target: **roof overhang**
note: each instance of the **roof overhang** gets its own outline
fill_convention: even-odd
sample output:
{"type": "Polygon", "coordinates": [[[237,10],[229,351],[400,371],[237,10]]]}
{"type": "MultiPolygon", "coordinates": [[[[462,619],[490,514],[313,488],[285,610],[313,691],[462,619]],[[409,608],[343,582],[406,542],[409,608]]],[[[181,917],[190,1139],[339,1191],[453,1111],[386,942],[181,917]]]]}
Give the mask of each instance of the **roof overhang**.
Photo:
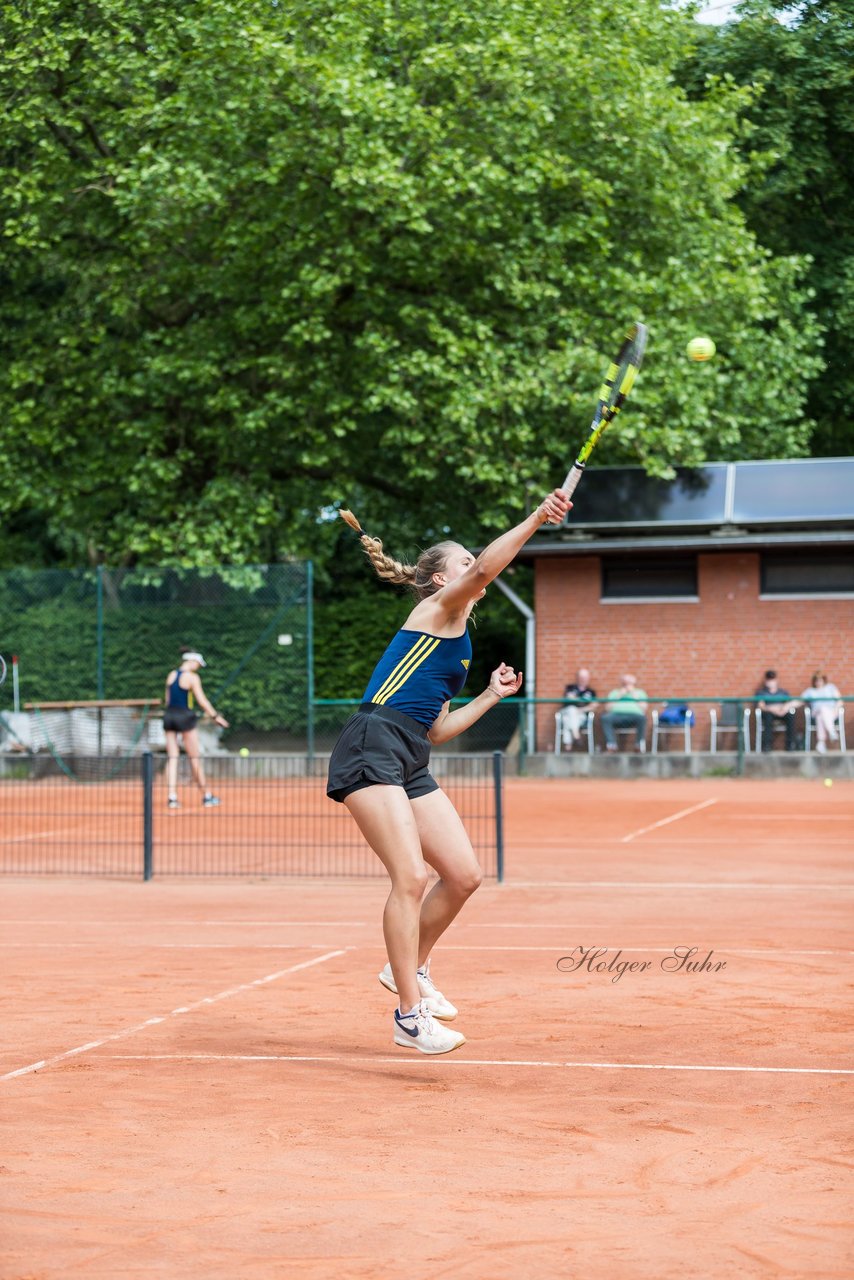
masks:
{"type": "Polygon", "coordinates": [[[854,547],[854,530],[785,532],[779,531],[755,532],[728,530],[717,533],[690,533],[655,536],[605,536],[593,537],[581,534],[561,537],[538,537],[529,541],[518,553],[517,559],[534,559],[557,556],[602,555],[613,552],[643,554],[672,551],[730,552],[740,550],[758,550],[769,548],[805,549],[824,547],[854,547]]]}

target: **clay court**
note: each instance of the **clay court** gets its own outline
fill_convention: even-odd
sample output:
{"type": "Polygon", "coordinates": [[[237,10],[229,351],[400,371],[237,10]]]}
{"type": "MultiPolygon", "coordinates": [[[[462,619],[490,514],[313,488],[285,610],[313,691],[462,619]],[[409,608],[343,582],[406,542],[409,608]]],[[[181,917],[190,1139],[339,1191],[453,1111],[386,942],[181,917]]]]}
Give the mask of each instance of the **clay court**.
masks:
{"type": "Polygon", "coordinates": [[[50,1280],[54,1277],[484,1277],[601,1276],[612,1279],[851,1276],[852,955],[854,784],[711,779],[676,781],[510,780],[506,787],[506,882],[486,881],[434,955],[436,983],[459,1005],[464,1047],[437,1060],[393,1048],[392,998],[381,986],[383,881],[273,877],[124,879],[95,876],[10,876],[4,880],[3,1280],[50,1280]],[[695,948],[690,971],[674,949],[695,948]]]}

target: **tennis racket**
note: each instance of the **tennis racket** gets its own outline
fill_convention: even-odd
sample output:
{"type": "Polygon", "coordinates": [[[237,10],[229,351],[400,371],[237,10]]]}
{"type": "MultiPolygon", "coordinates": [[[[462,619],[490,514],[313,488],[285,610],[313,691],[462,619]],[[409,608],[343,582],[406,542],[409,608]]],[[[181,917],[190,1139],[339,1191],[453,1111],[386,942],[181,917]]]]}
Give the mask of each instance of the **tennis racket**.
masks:
{"type": "Polygon", "coordinates": [[[616,357],[607,370],[599,395],[594,417],[587,437],[561,488],[569,497],[573,494],[584,472],[587,461],[604,431],[620,410],[631,389],[642,364],[648,333],[646,326],[638,322],[631,326],[616,357]]]}
{"type": "Polygon", "coordinates": [[[7,666],[5,661],[0,654],[0,686],[2,686],[6,679],[7,671],[7,666]]]}

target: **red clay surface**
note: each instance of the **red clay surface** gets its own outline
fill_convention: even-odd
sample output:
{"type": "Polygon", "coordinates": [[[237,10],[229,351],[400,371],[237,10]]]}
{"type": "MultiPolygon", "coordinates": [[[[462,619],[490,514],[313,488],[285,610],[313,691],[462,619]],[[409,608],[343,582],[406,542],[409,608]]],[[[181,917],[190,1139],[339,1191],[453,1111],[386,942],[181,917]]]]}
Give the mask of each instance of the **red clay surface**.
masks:
{"type": "Polygon", "coordinates": [[[468,1042],[457,1053],[433,1060],[392,1047],[391,998],[380,985],[382,881],[8,879],[3,883],[4,1040],[0,1065],[3,1123],[1,1273],[3,1280],[72,1277],[460,1277],[509,1279],[598,1275],[605,1280],[851,1276],[852,956],[854,785],[716,780],[669,782],[514,781],[507,784],[507,883],[484,885],[435,952],[434,976],[457,1005],[468,1042]],[[578,948],[608,948],[602,962],[648,964],[635,972],[560,971],[558,961],[578,948]],[[666,972],[661,962],[683,945],[722,970],[666,972]]]}

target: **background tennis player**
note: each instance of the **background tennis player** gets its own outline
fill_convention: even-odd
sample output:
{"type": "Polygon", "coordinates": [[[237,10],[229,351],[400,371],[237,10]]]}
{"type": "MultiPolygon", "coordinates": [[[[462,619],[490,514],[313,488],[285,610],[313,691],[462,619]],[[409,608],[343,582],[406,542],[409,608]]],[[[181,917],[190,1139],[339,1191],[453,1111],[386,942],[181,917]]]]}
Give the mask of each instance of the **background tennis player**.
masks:
{"type": "Polygon", "coordinates": [[[216,807],[220,800],[208,791],[201,756],[197,725],[199,717],[193,708],[197,704],[217,724],[224,728],[228,727],[228,721],[215,710],[205,695],[198,670],[206,665],[202,655],[194,651],[184,651],[181,664],[167,676],[165,694],[164,728],[167,752],[167,769],[168,807],[174,809],[180,808],[177,792],[179,756],[179,734],[190,763],[193,779],[202,793],[202,802],[205,807],[216,807]]]}
{"type": "Polygon", "coordinates": [[[330,760],[327,793],[348,807],[365,839],[386,867],[392,887],[384,909],[383,928],[389,962],[379,976],[380,982],[400,998],[394,1014],[394,1043],[430,1054],[449,1052],[465,1042],[461,1033],[441,1024],[455,1018],[457,1010],[432,983],[428,961],[433,947],[482,880],[481,871],[459,814],[429,772],[430,747],[461,734],[499,701],[518,692],[523,676],[504,663],[493,671],[487,688],[469,703],[451,712],[449,704],[465,683],[472,652],[466,621],[490,582],[510,563],[527,540],[546,522],[559,523],[572,505],[562,490],[554,490],[527,519],[495,540],[477,557],[455,542],[443,542],[423,552],[414,566],[387,556],[380,540],[363,531],[351,512],[339,512],[358,534],[367,555],[381,579],[410,587],[418,602],[381,657],[369,681],[361,705],[342,730],[330,760]],[[426,897],[427,863],[440,877],[426,897]]]}

